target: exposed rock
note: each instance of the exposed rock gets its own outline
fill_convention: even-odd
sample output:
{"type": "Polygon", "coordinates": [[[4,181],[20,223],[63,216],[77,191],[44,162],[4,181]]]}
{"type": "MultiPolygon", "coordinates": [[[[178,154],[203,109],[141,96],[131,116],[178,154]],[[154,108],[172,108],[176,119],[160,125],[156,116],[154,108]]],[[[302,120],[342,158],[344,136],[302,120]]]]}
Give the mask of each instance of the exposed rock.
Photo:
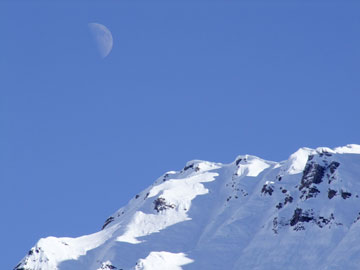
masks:
{"type": "Polygon", "coordinates": [[[307,199],[316,197],[320,192],[316,186],[314,185],[311,186],[306,189],[302,190],[302,195],[300,197],[302,200],[305,196],[305,200],[307,200],[307,199]]]}
{"type": "Polygon", "coordinates": [[[331,174],[334,174],[336,170],[340,165],[340,163],[335,161],[334,161],[330,163],[328,167],[330,171],[331,174]]]}
{"type": "Polygon", "coordinates": [[[272,229],[276,235],[278,232],[278,219],[276,216],[273,220],[273,228],[272,229]]]}
{"type": "MultiPolygon", "coordinates": [[[[324,163],[321,165],[315,162],[313,154],[309,156],[308,161],[303,172],[303,175],[300,182],[299,189],[302,193],[300,198],[305,200],[316,197],[320,191],[316,185],[322,183],[326,172],[326,176],[329,184],[334,180],[336,180],[336,176],[335,173],[337,169],[340,165],[340,163],[336,161],[333,161],[328,165],[327,157],[333,156],[327,152],[321,152],[319,155],[320,157],[326,155],[321,162],[324,163]]],[[[337,194],[329,190],[328,195],[329,199],[333,198],[337,194]]]]}
{"type": "Polygon", "coordinates": [[[21,263],[20,263],[14,267],[14,270],[27,270],[25,268],[21,267],[21,263]]]}
{"type": "Polygon", "coordinates": [[[311,186],[308,191],[308,194],[306,198],[309,198],[316,197],[317,194],[320,193],[320,192],[316,186],[311,186]]]}
{"type": "Polygon", "coordinates": [[[359,212],[357,217],[354,222],[355,223],[359,221],[360,219],[360,212],[359,212]]]}
{"type": "Polygon", "coordinates": [[[175,208],[175,205],[173,204],[167,204],[166,200],[163,198],[160,197],[158,198],[153,202],[154,204],[154,210],[156,210],[158,212],[171,208],[171,209],[175,208]]]}
{"type": "Polygon", "coordinates": [[[240,159],[237,159],[235,163],[236,163],[237,167],[239,165],[242,160],[242,158],[238,158],[240,159]]]}
{"type": "Polygon", "coordinates": [[[278,209],[284,208],[282,207],[289,203],[292,203],[293,201],[293,197],[289,195],[286,195],[286,196],[283,203],[281,202],[279,202],[276,206],[277,210],[278,209]]]}
{"type": "Polygon", "coordinates": [[[330,189],[328,191],[328,198],[331,199],[337,194],[337,191],[330,189]]]}
{"type": "Polygon", "coordinates": [[[272,184],[266,184],[268,183],[264,184],[262,188],[261,193],[265,194],[269,194],[271,196],[274,190],[272,186],[270,185],[272,184]]]}
{"type": "Polygon", "coordinates": [[[341,196],[343,199],[347,199],[347,198],[351,197],[352,194],[349,192],[341,191],[341,196]]]}
{"type": "Polygon", "coordinates": [[[303,174],[300,185],[299,190],[301,190],[305,187],[309,187],[312,184],[320,184],[324,175],[325,169],[326,168],[316,163],[308,163],[305,168],[303,172],[303,174]]]}
{"type": "Polygon", "coordinates": [[[185,171],[194,167],[194,164],[190,164],[190,165],[184,167],[183,171],[185,171]]]}
{"type": "Polygon", "coordinates": [[[327,225],[333,220],[334,220],[334,216],[332,213],[329,218],[327,218],[320,216],[316,219],[316,224],[321,228],[322,228],[327,225]]]}
{"type": "Polygon", "coordinates": [[[290,221],[290,226],[294,226],[299,222],[308,222],[314,219],[308,212],[302,212],[304,211],[300,208],[296,208],[293,215],[292,219],[290,221]]]}
{"type": "Polygon", "coordinates": [[[110,217],[107,219],[106,220],[103,226],[102,225],[102,230],[114,220],[114,217],[110,217]]]}
{"type": "Polygon", "coordinates": [[[116,267],[113,265],[112,265],[110,261],[109,261],[102,263],[102,264],[101,268],[98,268],[98,270],[110,270],[117,269],[117,267],[116,267]]]}
{"type": "Polygon", "coordinates": [[[289,195],[285,197],[284,204],[286,205],[288,203],[292,203],[293,201],[293,197],[289,195]]]}
{"type": "Polygon", "coordinates": [[[320,229],[326,226],[331,226],[331,224],[334,224],[338,226],[343,224],[336,222],[335,223],[335,218],[333,213],[331,213],[329,217],[319,216],[321,215],[315,215],[313,209],[310,209],[305,211],[300,208],[296,208],[292,217],[290,220],[289,225],[293,227],[295,231],[304,230],[305,230],[305,226],[304,223],[308,223],[310,222],[317,225],[320,229]]]}

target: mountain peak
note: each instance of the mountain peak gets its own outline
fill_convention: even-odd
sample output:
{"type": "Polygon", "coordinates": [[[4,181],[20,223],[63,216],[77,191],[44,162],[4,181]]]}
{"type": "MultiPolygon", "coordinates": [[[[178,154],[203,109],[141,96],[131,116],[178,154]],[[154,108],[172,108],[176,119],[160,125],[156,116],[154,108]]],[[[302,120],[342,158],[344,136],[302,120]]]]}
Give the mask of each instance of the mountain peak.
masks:
{"type": "Polygon", "coordinates": [[[288,160],[280,162],[267,161],[251,155],[240,155],[231,164],[224,164],[198,160],[189,161],[182,170],[167,172],[152,185],[134,197],[128,204],[117,211],[105,221],[101,231],[77,238],[60,238],[50,237],[40,240],[14,269],[19,270],[98,270],[113,269],[136,270],[227,269],[357,269],[360,259],[360,247],[354,240],[360,232],[360,183],[358,179],[360,172],[360,146],[355,144],[333,149],[322,147],[314,149],[301,148],[291,155],[288,160]]]}

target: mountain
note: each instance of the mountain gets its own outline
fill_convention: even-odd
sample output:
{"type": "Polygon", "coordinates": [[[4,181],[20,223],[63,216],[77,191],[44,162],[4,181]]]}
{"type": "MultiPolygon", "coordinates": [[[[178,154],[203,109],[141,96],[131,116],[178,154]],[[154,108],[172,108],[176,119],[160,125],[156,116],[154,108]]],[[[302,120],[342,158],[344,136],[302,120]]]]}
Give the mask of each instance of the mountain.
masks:
{"type": "Polygon", "coordinates": [[[135,270],[231,270],[314,269],[327,270],[360,269],[360,145],[348,145],[332,149],[322,147],[315,149],[301,148],[283,162],[267,161],[251,155],[238,156],[233,163],[225,164],[196,160],[187,163],[181,171],[171,171],[164,174],[152,185],[134,197],[126,206],[121,208],[107,219],[99,232],[77,238],[59,238],[51,237],[40,239],[14,270],[106,270],[110,269],[135,270]]]}

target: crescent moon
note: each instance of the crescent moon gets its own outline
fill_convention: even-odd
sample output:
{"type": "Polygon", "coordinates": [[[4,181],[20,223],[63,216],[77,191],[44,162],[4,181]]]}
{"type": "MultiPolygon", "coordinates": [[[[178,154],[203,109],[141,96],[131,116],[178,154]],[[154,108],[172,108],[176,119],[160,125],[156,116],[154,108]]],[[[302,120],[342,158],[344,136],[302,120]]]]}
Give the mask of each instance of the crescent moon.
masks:
{"type": "Polygon", "coordinates": [[[96,43],[98,50],[100,54],[101,58],[106,58],[104,57],[108,56],[112,49],[113,45],[113,38],[111,33],[109,29],[103,25],[98,23],[89,23],[88,26],[93,37],[96,43]]]}

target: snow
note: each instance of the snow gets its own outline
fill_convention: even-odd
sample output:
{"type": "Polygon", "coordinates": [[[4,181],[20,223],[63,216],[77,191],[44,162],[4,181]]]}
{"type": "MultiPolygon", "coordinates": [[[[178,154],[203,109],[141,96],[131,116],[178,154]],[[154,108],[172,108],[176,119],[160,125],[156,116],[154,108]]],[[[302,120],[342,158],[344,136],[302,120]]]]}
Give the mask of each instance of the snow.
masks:
{"type": "Polygon", "coordinates": [[[338,147],[334,149],[335,152],[341,154],[360,154],[360,145],[352,144],[350,144],[342,147],[338,147]]]}
{"type": "Polygon", "coordinates": [[[244,159],[243,158],[244,162],[241,163],[237,172],[238,175],[255,177],[259,175],[262,171],[269,167],[270,165],[269,163],[263,160],[253,156],[250,156],[246,155],[244,159]]]}
{"type": "Polygon", "coordinates": [[[111,216],[108,223],[102,231],[78,238],[60,238],[50,237],[40,240],[31,250],[20,263],[16,270],[95,270],[112,269],[135,270],[192,270],[205,269],[209,270],[268,269],[317,269],[322,270],[345,269],[356,270],[360,262],[360,246],[357,242],[360,231],[360,145],[348,145],[333,149],[322,147],[314,149],[302,148],[291,155],[286,161],[279,162],[267,161],[251,155],[239,156],[233,163],[223,164],[197,160],[189,161],[181,172],[171,171],[163,175],[150,186],[111,216]]]}
{"type": "Polygon", "coordinates": [[[33,255],[37,259],[27,260],[27,268],[36,270],[47,269],[58,269],[58,265],[63,261],[70,260],[75,260],[84,255],[89,251],[101,245],[108,240],[116,229],[116,226],[110,229],[105,231],[101,231],[93,234],[80,237],[76,238],[72,238],[62,237],[64,238],[49,237],[40,239],[36,245],[33,249],[33,255]]]}
{"type": "Polygon", "coordinates": [[[181,266],[184,265],[188,264],[193,262],[193,260],[186,257],[187,256],[183,253],[174,253],[166,252],[162,251],[164,252],[152,252],[144,259],[140,259],[135,268],[135,270],[150,270],[154,269],[161,270],[182,270],[181,266]]]}
{"type": "Polygon", "coordinates": [[[191,202],[196,196],[208,193],[208,189],[206,189],[202,183],[214,181],[218,173],[205,172],[185,178],[175,179],[169,180],[152,188],[149,192],[148,198],[154,197],[160,194],[160,197],[165,199],[166,202],[170,203],[176,208],[171,211],[164,211],[159,214],[146,214],[141,211],[137,211],[128,225],[125,233],[117,238],[117,241],[121,241],[135,244],[140,242],[135,238],[148,235],[155,232],[159,232],[159,231],[177,223],[192,219],[186,215],[191,206],[191,202]]]}
{"type": "Polygon", "coordinates": [[[284,169],[287,174],[296,174],[301,173],[304,169],[309,156],[313,151],[312,149],[306,148],[300,148],[300,149],[290,156],[289,160],[285,163],[284,169]]]}
{"type": "Polygon", "coordinates": [[[114,269],[111,261],[107,260],[109,261],[106,261],[101,263],[101,267],[100,267],[96,270],[109,270],[114,269]]]}

